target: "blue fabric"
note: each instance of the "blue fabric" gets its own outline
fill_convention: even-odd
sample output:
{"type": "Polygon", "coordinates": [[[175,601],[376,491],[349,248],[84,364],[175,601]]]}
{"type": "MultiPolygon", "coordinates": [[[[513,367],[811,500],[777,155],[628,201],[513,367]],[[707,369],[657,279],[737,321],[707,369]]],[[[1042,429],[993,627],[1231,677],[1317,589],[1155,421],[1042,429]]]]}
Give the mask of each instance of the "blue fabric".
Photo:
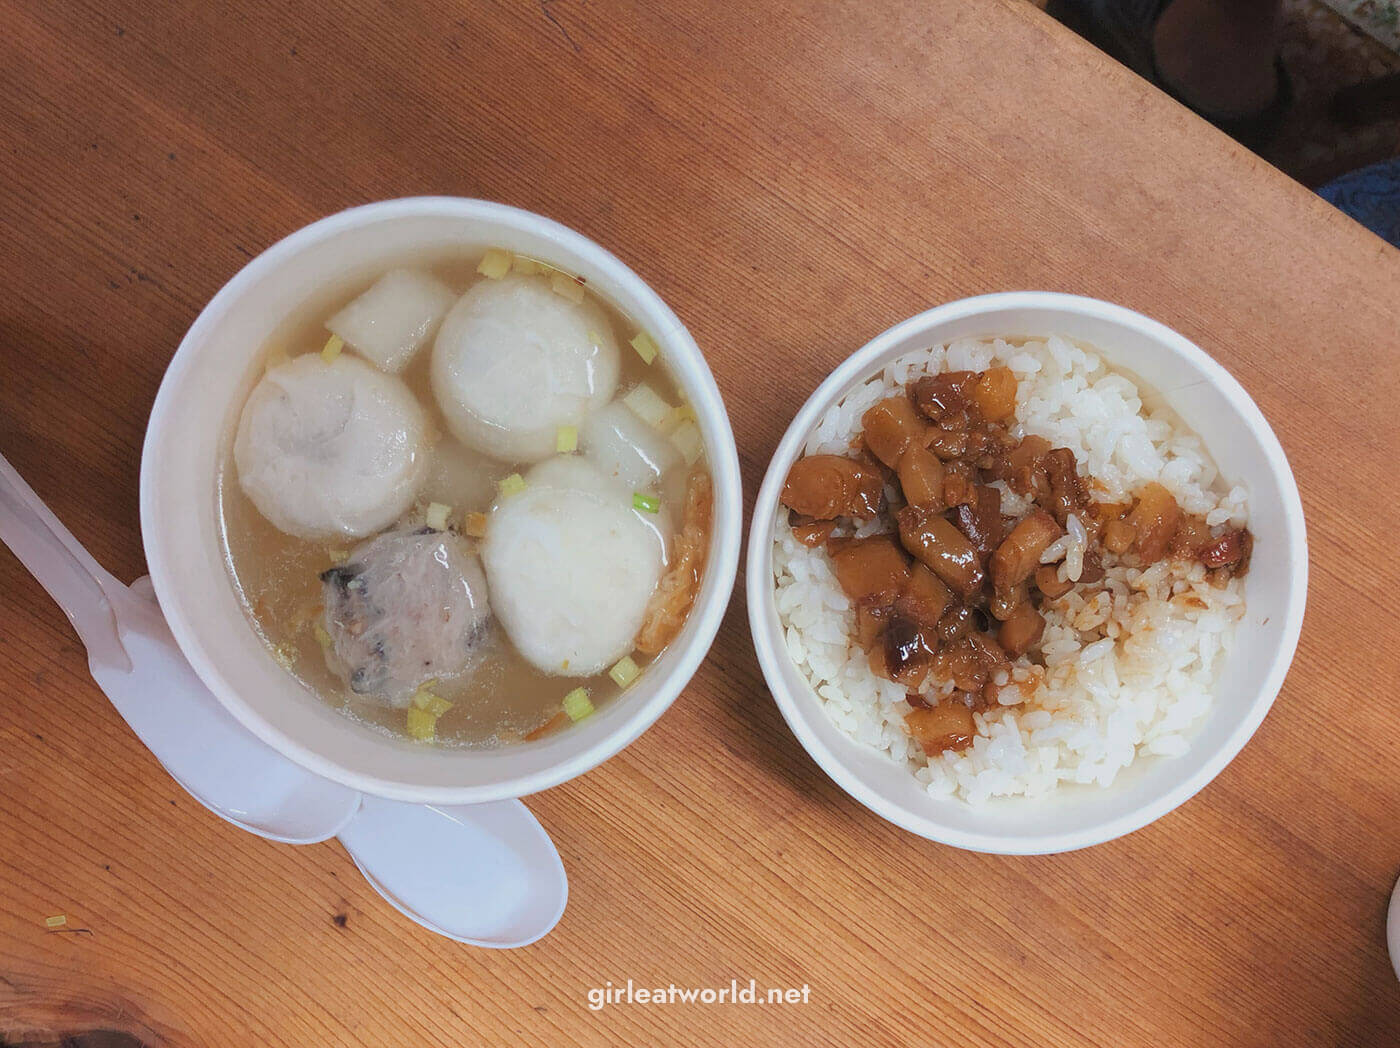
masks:
{"type": "Polygon", "coordinates": [[[1393,245],[1400,248],[1400,156],[1357,170],[1332,181],[1317,191],[1323,198],[1393,245]]]}

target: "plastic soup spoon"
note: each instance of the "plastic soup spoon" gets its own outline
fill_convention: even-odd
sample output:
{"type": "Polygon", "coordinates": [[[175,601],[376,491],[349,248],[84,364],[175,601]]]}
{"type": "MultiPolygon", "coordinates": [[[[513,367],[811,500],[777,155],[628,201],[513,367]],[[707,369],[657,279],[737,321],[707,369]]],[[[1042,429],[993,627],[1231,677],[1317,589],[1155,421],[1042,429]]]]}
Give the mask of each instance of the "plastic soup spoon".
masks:
{"type": "Polygon", "coordinates": [[[310,844],[338,836],[370,884],[398,910],[430,930],[464,943],[499,948],[525,945],[548,933],[561,917],[567,898],[567,878],[556,850],[531,813],[516,799],[474,806],[436,807],[399,803],[368,796],[307,771],[255,737],[226,711],[188,664],[167,628],[147,577],[125,587],[97,563],[4,458],[0,456],[0,537],[66,614],[87,649],[91,674],[125,721],[182,788],[213,813],[248,832],[282,843],[310,844]]]}
{"type": "Polygon", "coordinates": [[[1388,948],[1392,965],[1398,978],[1400,978],[1400,881],[1397,881],[1388,909],[1387,932],[1388,948]]]}

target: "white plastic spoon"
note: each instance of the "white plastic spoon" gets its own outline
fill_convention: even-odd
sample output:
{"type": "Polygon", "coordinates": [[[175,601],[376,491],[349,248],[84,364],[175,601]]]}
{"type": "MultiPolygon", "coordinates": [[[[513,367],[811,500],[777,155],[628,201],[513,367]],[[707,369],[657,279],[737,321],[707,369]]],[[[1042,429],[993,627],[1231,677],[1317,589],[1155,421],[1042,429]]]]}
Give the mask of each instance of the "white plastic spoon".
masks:
{"type": "Polygon", "coordinates": [[[147,577],[127,587],[106,572],[43,503],[5,459],[0,456],[0,541],[4,542],[62,608],[89,652],[89,671],[123,718],[179,785],[214,814],[251,833],[279,842],[305,845],[338,836],[368,881],[388,902],[421,925],[457,941],[497,948],[520,946],[541,938],[559,921],[567,900],[567,878],[556,850],[531,813],[517,799],[476,806],[434,808],[373,798],[308,772],[252,735],[225,710],[187,663],[167,628],[147,577]]]}
{"type": "Polygon", "coordinates": [[[0,540],[4,541],[65,612],[88,651],[90,672],[121,715],[176,781],[209,810],[248,831],[285,843],[314,843],[334,836],[358,811],[360,794],[307,772],[262,743],[232,718],[202,684],[178,649],[161,616],[148,580],[127,588],[106,572],[43,504],[6,460],[0,457],[0,540]]]}
{"type": "Polygon", "coordinates": [[[400,912],[432,931],[470,945],[504,948],[524,946],[545,935],[561,918],[567,902],[567,878],[559,856],[548,835],[518,799],[466,806],[413,805],[365,795],[361,810],[338,836],[369,884],[400,912]]]}
{"type": "Polygon", "coordinates": [[[1388,948],[1392,966],[1398,979],[1400,976],[1400,881],[1398,881],[1393,891],[1388,909],[1387,928],[1387,936],[1388,948]]]}

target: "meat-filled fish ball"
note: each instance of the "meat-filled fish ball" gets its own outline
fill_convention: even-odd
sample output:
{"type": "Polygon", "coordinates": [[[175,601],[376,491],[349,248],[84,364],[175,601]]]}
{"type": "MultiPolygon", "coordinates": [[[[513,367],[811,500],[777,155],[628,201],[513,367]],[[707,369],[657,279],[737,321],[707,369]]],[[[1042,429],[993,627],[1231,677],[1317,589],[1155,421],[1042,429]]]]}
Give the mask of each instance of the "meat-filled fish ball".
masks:
{"type": "Polygon", "coordinates": [[[466,445],[506,461],[537,461],[555,453],[558,428],[577,425],[612,398],[618,382],[619,350],[605,312],[590,299],[577,304],[553,291],[548,278],[514,276],[479,281],[461,298],[444,319],[433,348],[431,375],[434,394],[453,434],[466,445]]]}
{"type": "Polygon", "coordinates": [[[500,497],[489,516],[482,552],[496,616],[518,651],[541,672],[584,678],[603,671],[631,650],[666,561],[666,536],[656,521],[632,509],[630,492],[579,458],[566,457],[543,462],[528,474],[524,491],[500,497]]]}
{"type": "Polygon", "coordinates": [[[331,641],[326,647],[327,664],[353,691],[394,707],[406,706],[419,686],[426,680],[458,676],[468,668],[483,639],[489,616],[487,585],[477,558],[469,552],[463,539],[453,533],[422,529],[387,532],[356,548],[345,563],[322,573],[324,606],[323,626],[331,641]]]}
{"type": "Polygon", "coordinates": [[[392,524],[412,503],[424,471],[425,418],[421,409],[402,381],[344,354],[328,363],[318,354],[306,354],[267,372],[251,393],[241,415],[234,448],[234,460],[240,486],[264,517],[283,532],[305,538],[340,536],[363,537],[392,524]]]}

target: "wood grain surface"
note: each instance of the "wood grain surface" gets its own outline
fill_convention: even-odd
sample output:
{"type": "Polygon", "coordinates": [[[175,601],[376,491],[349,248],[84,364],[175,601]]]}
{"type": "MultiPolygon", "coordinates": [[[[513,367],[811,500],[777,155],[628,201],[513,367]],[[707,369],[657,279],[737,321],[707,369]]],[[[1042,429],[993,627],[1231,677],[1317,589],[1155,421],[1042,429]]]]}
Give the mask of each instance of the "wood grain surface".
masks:
{"type": "Polygon", "coordinates": [[[379,901],[337,844],[298,848],[265,843],[220,822],[183,794],[134,738],[88,677],[84,654],[62,615],[6,551],[0,566],[0,1041],[41,1041],[88,1028],[120,1029],[166,1047],[479,1044],[1389,1045],[1400,1045],[1400,993],[1382,939],[1387,895],[1400,867],[1400,638],[1394,532],[1400,496],[1400,255],[1028,6],[989,0],[710,3],[705,0],[398,0],[249,4],[17,1],[0,8],[0,448],[103,564],[128,581],[144,572],[136,503],[140,441],[163,368],[200,307],[251,255],[308,221],[357,202],[427,192],[494,198],[558,217],[621,255],[671,303],[706,352],[731,411],[750,497],[789,418],[827,371],[876,332],[932,303],[1003,288],[1086,292],[1145,311],[1197,341],[1239,377],[1277,429],[1299,479],[1311,535],[1312,593],[1298,657],[1273,713],[1241,756],[1199,797],[1140,833],[1073,855],[1009,859],[941,848],[879,821],[830,783],[789,734],[762,683],[737,595],[710,658],[675,707],[635,745],[593,773],[530,800],[572,877],[569,910],[550,937],[518,952],[475,951],[426,934],[379,901]],[[588,1006],[587,989],[631,978],[642,984],[811,986],[806,1006],[588,1006]],[[66,912],[71,932],[45,932],[44,917],[66,912]]]}

